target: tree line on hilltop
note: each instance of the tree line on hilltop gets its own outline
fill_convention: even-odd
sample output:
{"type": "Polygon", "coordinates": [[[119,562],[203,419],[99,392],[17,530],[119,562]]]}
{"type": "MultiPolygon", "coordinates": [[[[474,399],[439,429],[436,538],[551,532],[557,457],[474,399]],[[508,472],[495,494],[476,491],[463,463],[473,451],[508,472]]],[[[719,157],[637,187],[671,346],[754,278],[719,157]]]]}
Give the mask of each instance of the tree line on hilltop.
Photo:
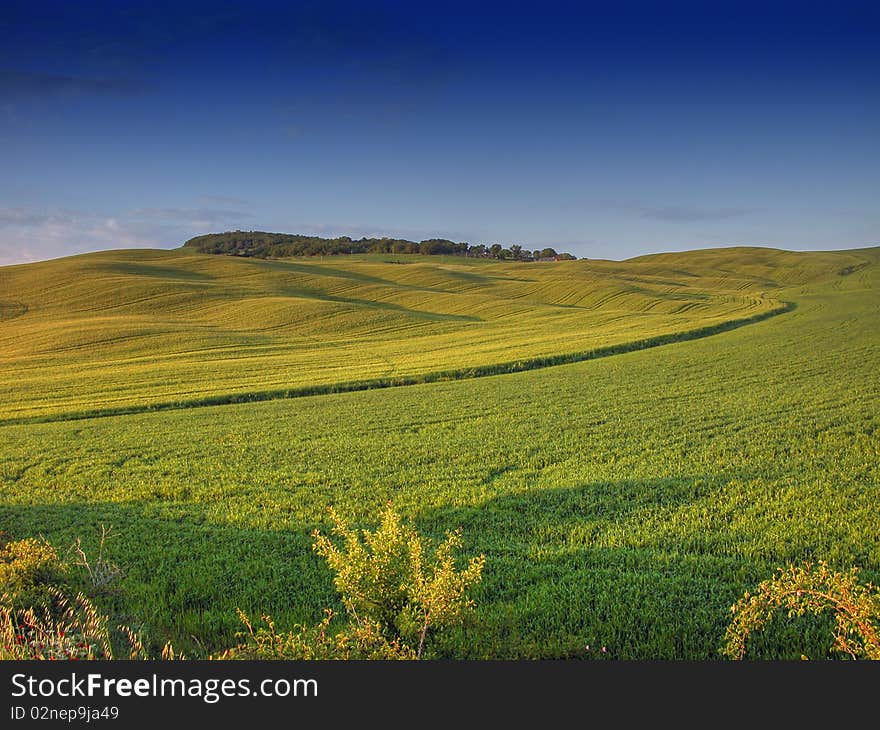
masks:
{"type": "Polygon", "coordinates": [[[419,242],[389,237],[353,239],[347,236],[327,238],[297,234],[270,233],[257,231],[233,231],[201,235],[188,240],[183,246],[205,253],[233,255],[249,257],[270,258],[376,253],[387,254],[453,255],[474,258],[519,261],[574,260],[576,256],[547,247],[531,250],[517,244],[505,247],[500,244],[473,244],[438,238],[427,239],[419,242]]]}

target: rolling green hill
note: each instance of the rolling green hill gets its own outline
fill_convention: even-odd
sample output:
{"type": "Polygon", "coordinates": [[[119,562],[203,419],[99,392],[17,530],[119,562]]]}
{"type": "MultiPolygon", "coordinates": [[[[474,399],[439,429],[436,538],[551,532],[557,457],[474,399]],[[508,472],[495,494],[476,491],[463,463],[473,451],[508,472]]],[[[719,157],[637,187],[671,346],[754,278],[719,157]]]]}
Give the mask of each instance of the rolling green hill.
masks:
{"type": "Polygon", "coordinates": [[[865,266],[871,253],[799,254],[761,250],[761,260],[737,267],[757,253],[744,250],[650,257],[629,262],[587,261],[517,264],[437,257],[371,256],[272,261],[194,254],[185,250],[111,251],[0,269],[0,420],[52,418],[199,403],[254,399],[372,384],[382,384],[525,368],[536,364],[584,357],[600,348],[619,347],[738,322],[785,310],[778,293],[780,286],[834,279],[840,271],[865,266]]]}
{"type": "MultiPolygon", "coordinates": [[[[465,261],[355,257],[330,261],[251,261],[174,251],[110,252],[0,269],[1,409],[0,526],[14,536],[43,534],[62,548],[79,535],[93,552],[101,524],[114,526],[108,556],[126,567],[120,611],[158,647],[169,637],[193,654],[229,645],[240,628],[234,609],[272,613],[280,627],[317,620],[335,597],[328,569],[310,549],[310,531],[327,527],[327,505],[367,527],[388,499],[429,536],[462,526],[466,553],[486,553],[485,576],[477,594],[477,620],[431,646],[435,656],[487,658],[592,658],[603,644],[612,658],[716,659],[733,601],[784,563],[824,559],[841,568],[860,565],[867,580],[880,581],[880,249],[819,253],[724,249],[657,255],[624,262],[582,261],[523,265],[465,261]],[[194,404],[200,397],[484,366],[622,345],[614,356],[502,375],[288,399],[68,420],[82,411],[175,402],[194,404]],[[627,342],[706,328],[701,337],[625,352],[627,342]],[[787,310],[730,330],[717,325],[773,312],[785,301],[787,310]],[[56,419],[46,424],[10,420],[35,417],[56,419]]],[[[755,638],[754,657],[771,658],[826,657],[827,625],[802,620],[755,638]]]]}

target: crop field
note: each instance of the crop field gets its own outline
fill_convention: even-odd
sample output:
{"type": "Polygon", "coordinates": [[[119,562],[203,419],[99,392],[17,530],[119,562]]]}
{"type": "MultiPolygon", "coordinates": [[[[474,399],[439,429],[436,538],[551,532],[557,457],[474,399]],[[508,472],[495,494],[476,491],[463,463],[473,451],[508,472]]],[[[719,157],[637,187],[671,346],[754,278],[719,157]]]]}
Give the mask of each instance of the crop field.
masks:
{"type": "MultiPolygon", "coordinates": [[[[327,505],[367,528],[389,499],[426,536],[462,527],[466,554],[486,554],[474,620],[436,638],[431,655],[454,658],[717,659],[731,603],[780,566],[809,559],[862,568],[865,580],[880,580],[880,248],[828,253],[792,253],[761,249],[721,249],[608,261],[519,264],[396,256],[260,261],[169,251],[116,251],[0,269],[0,528],[14,536],[43,535],[61,549],[78,536],[93,551],[102,525],[113,527],[106,553],[125,568],[121,613],[157,647],[167,639],[196,656],[229,645],[240,628],[235,609],[272,615],[280,627],[316,622],[337,599],[326,564],[311,551],[311,531],[328,528],[327,505]],[[288,398],[297,388],[450,372],[447,381],[288,398]],[[618,347],[616,355],[470,379],[469,369],[618,347]],[[250,394],[275,399],[194,407],[208,399],[250,394]],[[664,345],[641,348],[626,345],[665,335],[664,345]]],[[[755,657],[827,656],[827,625],[806,620],[773,627],[754,643],[755,657]]]]}
{"type": "MultiPolygon", "coordinates": [[[[390,383],[437,374],[524,364],[531,359],[575,355],[655,337],[695,331],[780,312],[783,306],[767,288],[776,283],[760,265],[753,274],[724,269],[677,276],[674,268],[648,260],[624,265],[615,262],[497,263],[415,256],[363,257],[269,261],[171,251],[111,251],[0,270],[0,422],[62,418],[79,415],[260,398],[311,388],[333,389],[367,382],[390,383]]],[[[805,281],[831,267],[859,264],[837,256],[833,261],[796,260],[786,275],[805,281]]]]}

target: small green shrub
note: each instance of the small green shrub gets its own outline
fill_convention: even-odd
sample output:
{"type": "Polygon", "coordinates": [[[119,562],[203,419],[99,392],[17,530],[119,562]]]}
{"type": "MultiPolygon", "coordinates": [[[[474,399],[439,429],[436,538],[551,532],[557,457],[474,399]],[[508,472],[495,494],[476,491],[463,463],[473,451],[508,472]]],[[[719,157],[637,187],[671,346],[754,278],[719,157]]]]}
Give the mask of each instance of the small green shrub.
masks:
{"type": "Polygon", "coordinates": [[[834,639],[831,650],[845,654],[852,658],[880,659],[880,590],[872,584],[861,584],[858,580],[858,567],[846,572],[832,570],[827,563],[819,561],[818,565],[791,566],[779,569],[779,575],[762,582],[753,594],[747,592],[730,608],[734,618],[727,628],[722,653],[732,659],[741,659],[745,656],[747,640],[751,634],[764,628],[774,616],[782,611],[791,619],[806,614],[820,615],[829,610],[835,618],[834,639]]]}
{"type": "Polygon", "coordinates": [[[350,617],[356,622],[374,622],[390,640],[411,645],[417,641],[416,657],[422,656],[428,631],[457,624],[474,605],[468,594],[469,589],[481,580],[485,559],[483,555],[471,558],[460,571],[456,565],[456,554],[463,544],[460,531],[450,532],[438,546],[432,547],[413,529],[403,524],[400,515],[389,505],[381,516],[379,527],[374,532],[353,530],[331,507],[332,534],[341,538],[341,546],[316,530],[314,550],[324,557],[335,574],[334,584],[350,617]]]}
{"type": "Polygon", "coordinates": [[[53,587],[67,586],[69,578],[69,568],[60,558],[54,548],[46,541],[33,538],[28,538],[20,540],[5,541],[0,548],[0,588],[3,592],[2,606],[11,610],[19,610],[33,607],[38,608],[50,607],[54,596],[53,587]]]}
{"type": "Polygon", "coordinates": [[[374,532],[353,530],[331,507],[332,534],[341,539],[341,546],[316,530],[313,534],[315,551],[324,557],[335,574],[334,582],[347,612],[347,624],[333,628],[333,610],[325,609],[324,619],[315,626],[296,625],[291,632],[279,632],[270,616],[263,615],[257,629],[243,611],[237,611],[247,630],[243,634],[245,642],[218,655],[216,659],[421,659],[428,631],[457,624],[474,605],[467,591],[480,580],[485,560],[484,556],[472,558],[461,571],[456,566],[456,554],[462,543],[460,532],[451,532],[438,546],[430,546],[411,528],[404,525],[400,516],[389,506],[381,516],[379,527],[374,532]]]}

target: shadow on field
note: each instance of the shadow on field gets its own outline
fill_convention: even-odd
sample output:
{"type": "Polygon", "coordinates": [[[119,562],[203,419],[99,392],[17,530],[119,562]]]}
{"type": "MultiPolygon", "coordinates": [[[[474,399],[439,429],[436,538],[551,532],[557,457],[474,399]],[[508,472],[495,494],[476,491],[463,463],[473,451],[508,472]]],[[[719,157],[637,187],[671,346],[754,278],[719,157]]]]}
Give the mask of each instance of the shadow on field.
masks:
{"type": "Polygon", "coordinates": [[[103,556],[125,569],[117,594],[108,596],[103,606],[129,625],[148,627],[147,640],[155,651],[170,636],[177,647],[192,654],[202,646],[211,651],[231,645],[242,626],[236,614],[236,607],[257,618],[263,611],[272,615],[281,626],[320,620],[323,607],[337,605],[330,572],[323,561],[312,552],[310,534],[317,524],[273,531],[206,522],[197,505],[170,505],[152,502],[82,502],[47,505],[0,505],[0,529],[14,539],[43,535],[62,553],[79,536],[87,555],[94,561],[102,525],[112,529],[103,556]]]}
{"type": "Polygon", "coordinates": [[[313,289],[289,287],[283,287],[283,296],[311,299],[328,302],[347,304],[354,306],[381,310],[395,313],[418,319],[423,319],[431,321],[482,322],[482,318],[478,316],[436,312],[411,308],[390,302],[352,297],[345,297],[322,292],[313,289]]]}
{"type": "MultiPolygon", "coordinates": [[[[479,505],[430,508],[412,515],[421,534],[439,537],[447,530],[462,527],[465,555],[486,554],[485,577],[474,593],[477,609],[473,621],[433,638],[429,651],[440,658],[717,659],[731,605],[744,591],[772,573],[773,565],[755,563],[729,550],[709,551],[704,544],[646,539],[629,533],[645,515],[661,512],[674,520],[677,512],[726,488],[726,477],[687,477],[672,479],[587,483],[580,486],[500,494],[479,505]]],[[[236,607],[255,617],[271,613],[280,629],[320,620],[324,606],[341,610],[328,568],[311,550],[313,528],[328,529],[327,522],[280,522],[277,531],[209,522],[196,504],[157,502],[80,502],[49,505],[0,505],[0,528],[15,538],[43,534],[59,549],[81,536],[88,555],[95,555],[101,525],[113,526],[104,556],[126,569],[120,594],[106,606],[121,621],[145,629],[148,648],[155,652],[169,636],[177,647],[196,657],[234,644],[241,627],[236,607]]],[[[817,658],[829,644],[821,627],[810,626],[806,642],[803,627],[793,626],[774,633],[763,651],[766,657],[797,659],[802,652],[817,658]]],[[[371,517],[357,525],[373,529],[377,521],[371,517]]]]}
{"type": "MultiPolygon", "coordinates": [[[[438,647],[443,654],[469,658],[668,659],[716,660],[733,603],[745,591],[770,575],[776,565],[746,558],[734,549],[713,551],[711,539],[704,542],[671,536],[668,542],[650,533],[634,534],[643,520],[660,518],[674,523],[693,505],[711,500],[728,486],[731,476],[699,476],[668,479],[588,483],[575,487],[544,489],[497,496],[478,506],[446,507],[421,512],[416,522],[421,531],[437,535],[461,527],[468,554],[485,553],[488,565],[475,597],[480,620],[440,638],[438,647]]],[[[781,626],[755,642],[755,657],[799,659],[803,651],[814,658],[826,654],[828,628],[814,622],[808,626],[781,626]]]]}
{"type": "MultiPolygon", "coordinates": [[[[648,509],[672,510],[712,496],[733,478],[740,479],[743,475],[698,475],[662,479],[583,482],[576,486],[547,488],[538,486],[530,489],[499,494],[477,505],[439,507],[418,513],[417,520],[420,527],[437,534],[461,527],[465,536],[494,534],[506,539],[514,537],[550,538],[567,533],[575,525],[589,531],[590,526],[606,526],[627,520],[635,513],[648,509]]],[[[509,467],[490,473],[488,482],[516,468],[509,467]]]]}

